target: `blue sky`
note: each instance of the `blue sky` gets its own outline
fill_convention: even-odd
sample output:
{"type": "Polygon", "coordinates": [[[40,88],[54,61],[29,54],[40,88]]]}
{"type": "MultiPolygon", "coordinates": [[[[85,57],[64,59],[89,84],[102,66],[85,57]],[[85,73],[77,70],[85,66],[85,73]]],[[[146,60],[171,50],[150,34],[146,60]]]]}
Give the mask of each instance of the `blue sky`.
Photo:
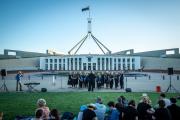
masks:
{"type": "MultiPolygon", "coordinates": [[[[0,53],[2,53],[4,49],[12,49],[36,52],[44,52],[48,49],[52,49],[66,53],[79,41],[87,34],[87,22],[88,12],[81,12],[82,8],[90,5],[92,19],[92,33],[97,38],[112,51],[115,52],[128,49],[135,49],[135,52],[147,51],[170,48],[180,48],[180,0],[0,0],[0,53]]],[[[78,53],[102,53],[92,39],[88,39],[78,53]]]]}

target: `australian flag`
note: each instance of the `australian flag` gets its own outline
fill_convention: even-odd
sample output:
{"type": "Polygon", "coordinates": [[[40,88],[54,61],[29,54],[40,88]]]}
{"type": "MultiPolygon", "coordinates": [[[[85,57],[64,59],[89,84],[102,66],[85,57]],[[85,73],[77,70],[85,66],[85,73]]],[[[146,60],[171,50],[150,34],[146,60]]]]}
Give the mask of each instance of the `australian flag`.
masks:
{"type": "Polygon", "coordinates": [[[90,9],[89,6],[88,7],[82,8],[82,12],[86,11],[90,9]]]}

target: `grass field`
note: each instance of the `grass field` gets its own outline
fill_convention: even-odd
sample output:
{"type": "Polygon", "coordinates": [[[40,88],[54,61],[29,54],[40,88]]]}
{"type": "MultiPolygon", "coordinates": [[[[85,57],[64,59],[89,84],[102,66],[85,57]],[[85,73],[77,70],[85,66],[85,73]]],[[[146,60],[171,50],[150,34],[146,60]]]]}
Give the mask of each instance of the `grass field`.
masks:
{"type": "MultiPolygon", "coordinates": [[[[15,116],[20,115],[28,115],[33,116],[36,108],[36,103],[39,98],[43,98],[46,99],[47,105],[48,105],[50,109],[57,108],[61,113],[67,111],[74,112],[72,113],[76,114],[80,111],[79,110],[80,105],[91,103],[94,103],[97,96],[101,96],[105,105],[109,101],[117,101],[118,96],[123,95],[128,99],[128,100],[133,99],[137,102],[138,102],[142,93],[108,93],[102,92],[104,93],[96,92],[92,93],[86,92],[75,92],[55,93],[51,93],[47,92],[49,93],[0,93],[0,109],[4,114],[4,119],[7,120],[14,120],[15,116]]],[[[157,93],[148,93],[152,101],[152,105],[155,105],[157,101],[159,94],[157,93]]],[[[177,96],[179,94],[171,93],[167,93],[168,98],[177,96]]],[[[180,105],[180,101],[178,101],[179,106],[180,105]]]]}

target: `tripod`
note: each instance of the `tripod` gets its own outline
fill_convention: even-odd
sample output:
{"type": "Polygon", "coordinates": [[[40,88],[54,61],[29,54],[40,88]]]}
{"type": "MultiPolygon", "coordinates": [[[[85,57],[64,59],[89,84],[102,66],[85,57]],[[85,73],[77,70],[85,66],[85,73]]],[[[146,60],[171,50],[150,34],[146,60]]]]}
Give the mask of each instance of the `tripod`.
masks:
{"type": "Polygon", "coordinates": [[[167,93],[170,89],[170,91],[173,90],[176,92],[178,92],[172,84],[171,78],[171,74],[170,77],[170,82],[168,87],[166,91],[167,93]]]}
{"type": "Polygon", "coordinates": [[[0,89],[1,90],[7,92],[8,92],[8,89],[5,82],[5,78],[6,77],[2,76],[3,83],[0,89]]]}

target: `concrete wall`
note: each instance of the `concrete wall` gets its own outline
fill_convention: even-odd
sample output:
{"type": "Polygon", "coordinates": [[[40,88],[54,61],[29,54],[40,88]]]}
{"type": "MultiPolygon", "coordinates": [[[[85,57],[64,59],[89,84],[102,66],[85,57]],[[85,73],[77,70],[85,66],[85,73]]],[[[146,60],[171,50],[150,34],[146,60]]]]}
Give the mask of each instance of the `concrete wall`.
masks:
{"type": "Polygon", "coordinates": [[[36,58],[26,58],[16,59],[12,59],[0,60],[0,69],[13,70],[36,70],[38,69],[40,65],[39,64],[40,58],[38,57],[36,58]]]}
{"type": "Polygon", "coordinates": [[[172,67],[175,69],[173,70],[180,70],[180,59],[170,58],[163,58],[147,57],[141,57],[141,66],[144,66],[144,69],[148,70],[149,69],[155,69],[159,70],[157,69],[167,70],[167,68],[172,67]]]}

